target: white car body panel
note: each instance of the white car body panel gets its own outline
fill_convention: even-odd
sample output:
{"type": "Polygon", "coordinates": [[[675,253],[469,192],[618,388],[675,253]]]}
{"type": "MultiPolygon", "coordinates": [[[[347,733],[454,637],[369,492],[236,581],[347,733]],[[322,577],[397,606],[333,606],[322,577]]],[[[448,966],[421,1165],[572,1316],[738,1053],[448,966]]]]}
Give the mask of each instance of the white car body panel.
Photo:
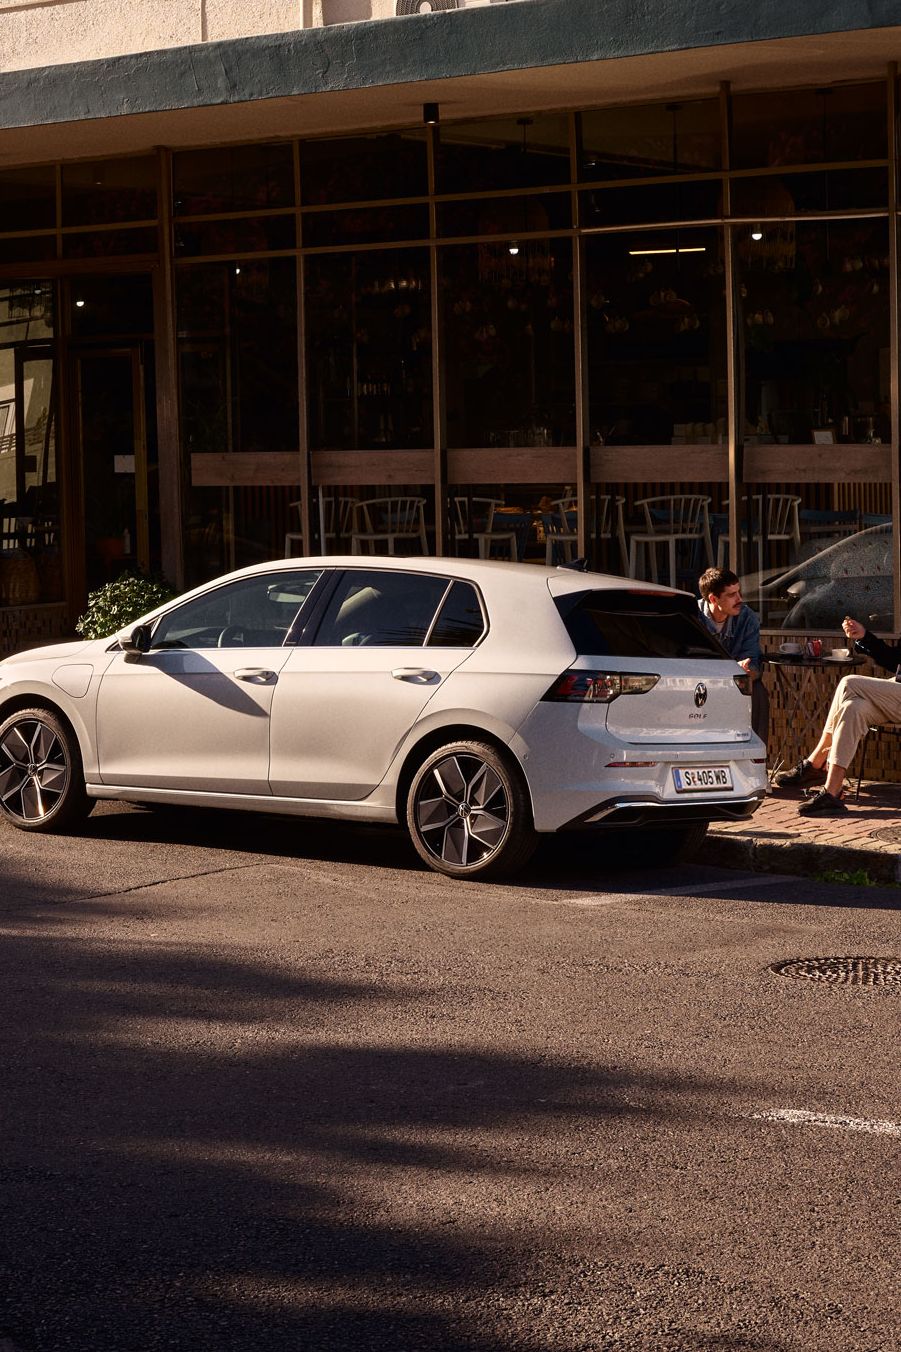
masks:
{"type": "Polygon", "coordinates": [[[359,800],[370,794],[382,782],[404,738],[442,687],[447,676],[471,656],[473,649],[406,647],[301,647],[291,650],[279,679],[272,710],[271,793],[291,797],[359,800]]]}
{"type": "Polygon", "coordinates": [[[102,678],[97,699],[97,739],[101,780],[127,787],[148,787],[258,794],[269,793],[269,717],[278,675],[292,650],[267,647],[153,651],[134,661],[122,654],[116,655],[102,678]],[[242,680],[241,672],[260,672],[260,676],[242,680]]]}

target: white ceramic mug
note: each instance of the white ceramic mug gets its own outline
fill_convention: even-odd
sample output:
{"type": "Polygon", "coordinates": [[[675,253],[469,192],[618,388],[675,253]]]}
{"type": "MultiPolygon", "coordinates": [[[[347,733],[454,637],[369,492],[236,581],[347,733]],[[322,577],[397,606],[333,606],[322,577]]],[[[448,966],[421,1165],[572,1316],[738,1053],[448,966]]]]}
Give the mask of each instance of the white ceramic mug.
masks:
{"type": "Polygon", "coordinates": [[[802,651],[802,647],[800,643],[794,642],[785,642],[779,645],[779,652],[788,655],[799,655],[802,651]]]}

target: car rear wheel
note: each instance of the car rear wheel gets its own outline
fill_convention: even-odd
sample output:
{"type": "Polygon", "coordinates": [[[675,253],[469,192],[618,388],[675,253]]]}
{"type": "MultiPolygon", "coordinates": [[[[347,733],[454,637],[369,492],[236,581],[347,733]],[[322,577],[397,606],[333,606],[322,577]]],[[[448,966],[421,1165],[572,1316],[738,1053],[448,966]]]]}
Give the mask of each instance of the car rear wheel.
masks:
{"type": "Polygon", "coordinates": [[[61,831],[88,815],[93,805],[86,793],[80,752],[75,737],[48,708],[31,708],[16,712],[0,724],[0,810],[5,818],[21,830],[40,832],[61,831]]]}
{"type": "Polygon", "coordinates": [[[407,827],[416,850],[430,867],[449,876],[460,878],[497,878],[514,872],[525,864],[538,842],[533,825],[529,795],[521,772],[511,758],[491,745],[475,741],[461,741],[441,746],[428,756],[411,782],[407,800],[407,827]]]}

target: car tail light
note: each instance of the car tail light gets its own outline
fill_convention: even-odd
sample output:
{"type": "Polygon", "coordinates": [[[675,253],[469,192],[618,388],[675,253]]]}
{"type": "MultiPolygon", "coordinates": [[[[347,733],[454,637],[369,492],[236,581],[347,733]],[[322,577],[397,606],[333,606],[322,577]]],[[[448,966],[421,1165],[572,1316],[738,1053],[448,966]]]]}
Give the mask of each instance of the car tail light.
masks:
{"type": "Polygon", "coordinates": [[[621,695],[646,693],[654,687],[660,679],[659,675],[651,674],[615,673],[592,670],[580,670],[570,669],[563,673],[553,684],[543,697],[544,701],[559,702],[598,703],[609,703],[621,695]]]}
{"type": "Polygon", "coordinates": [[[747,696],[751,696],[752,690],[753,678],[747,673],[742,675],[737,675],[733,677],[735,683],[741,693],[747,696]]]}

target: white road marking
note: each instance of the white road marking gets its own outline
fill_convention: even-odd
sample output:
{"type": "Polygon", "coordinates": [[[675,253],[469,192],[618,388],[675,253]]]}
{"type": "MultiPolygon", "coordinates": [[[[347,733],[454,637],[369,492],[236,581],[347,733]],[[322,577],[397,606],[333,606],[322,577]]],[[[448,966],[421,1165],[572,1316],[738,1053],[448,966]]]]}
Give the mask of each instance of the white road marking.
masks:
{"type": "Polygon", "coordinates": [[[763,875],[759,874],[742,875],[734,879],[721,879],[715,882],[687,885],[674,888],[661,888],[650,891],[645,895],[683,895],[688,896],[719,892],[751,887],[762,888],[783,885],[787,883],[797,885],[797,878],[790,875],[763,875]]]}
{"type": "Polygon", "coordinates": [[[547,905],[570,906],[584,908],[596,908],[613,904],[623,899],[619,896],[605,896],[601,897],[591,896],[584,897],[544,898],[538,899],[538,904],[547,905]]]}
{"type": "Polygon", "coordinates": [[[901,1138],[901,1123],[885,1120],[859,1119],[839,1114],[830,1114],[799,1109],[781,1108],[750,1114],[751,1119],[803,1126],[808,1125],[873,1134],[885,1135],[901,1138]]]}

